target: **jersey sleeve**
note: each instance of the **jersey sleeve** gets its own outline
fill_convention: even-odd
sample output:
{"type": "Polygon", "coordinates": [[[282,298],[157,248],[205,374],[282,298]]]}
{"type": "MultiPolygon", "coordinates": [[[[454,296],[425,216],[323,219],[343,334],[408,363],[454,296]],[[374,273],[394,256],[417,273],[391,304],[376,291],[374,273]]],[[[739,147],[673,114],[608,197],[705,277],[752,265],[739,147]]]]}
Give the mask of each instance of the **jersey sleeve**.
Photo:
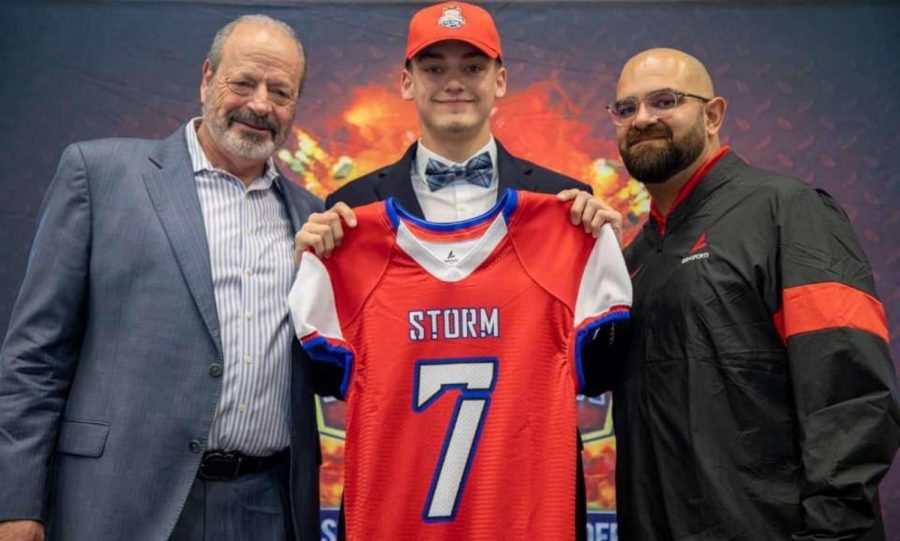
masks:
{"type": "Polygon", "coordinates": [[[611,226],[605,224],[594,244],[581,275],[574,309],[574,338],[572,351],[578,382],[578,390],[583,393],[594,394],[593,389],[602,390],[605,375],[615,372],[626,356],[625,351],[628,341],[628,325],[632,300],[632,286],[619,245],[611,226]]]}
{"type": "MultiPolygon", "coordinates": [[[[355,356],[354,348],[344,339],[339,318],[331,277],[326,267],[318,257],[311,253],[307,252],[302,255],[300,267],[288,297],[288,303],[295,331],[301,346],[314,363],[324,363],[314,367],[313,375],[321,379],[339,382],[336,394],[341,398],[346,397],[355,356]]],[[[317,391],[324,387],[318,386],[317,391]]]]}
{"type": "Polygon", "coordinates": [[[351,386],[355,366],[360,364],[352,329],[367,300],[384,273],[390,259],[395,236],[383,201],[355,208],[357,227],[346,229],[343,243],[327,259],[321,260],[310,252],[303,253],[297,276],[290,292],[288,302],[296,334],[307,355],[312,359],[313,388],[319,395],[346,398],[351,386]]]}
{"type": "Polygon", "coordinates": [[[791,380],[796,404],[804,482],[801,502],[805,520],[805,530],[794,534],[794,539],[866,537],[865,532],[875,533],[879,511],[877,484],[887,471],[900,441],[900,420],[894,371],[888,350],[888,333],[884,309],[876,294],[872,273],[847,217],[829,195],[819,191],[805,189],[793,194],[779,217],[780,241],[781,305],[773,320],[787,348],[791,380]]]}
{"type": "Polygon", "coordinates": [[[560,202],[552,195],[519,192],[519,205],[510,228],[510,234],[525,268],[532,278],[571,310],[573,321],[564,322],[565,326],[574,330],[566,351],[572,363],[578,393],[602,387],[609,388],[624,361],[628,338],[628,323],[632,298],[631,284],[622,253],[611,226],[605,225],[596,239],[569,221],[570,204],[560,202]]]}

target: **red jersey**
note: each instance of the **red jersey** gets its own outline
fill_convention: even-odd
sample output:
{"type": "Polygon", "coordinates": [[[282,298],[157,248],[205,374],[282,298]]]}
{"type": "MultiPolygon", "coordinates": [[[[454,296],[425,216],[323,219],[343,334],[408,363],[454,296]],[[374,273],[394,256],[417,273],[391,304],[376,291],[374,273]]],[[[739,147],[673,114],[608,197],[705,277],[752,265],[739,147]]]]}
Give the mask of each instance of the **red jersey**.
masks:
{"type": "Polygon", "coordinates": [[[342,392],[347,402],[344,509],[348,539],[381,540],[569,539],[574,538],[576,463],[576,396],[583,381],[581,349],[600,326],[628,318],[632,289],[618,244],[609,226],[595,239],[569,222],[569,206],[552,196],[508,190],[491,211],[480,217],[460,223],[434,224],[412,217],[392,199],[356,208],[359,225],[347,232],[341,248],[323,261],[306,252],[289,300],[298,336],[313,361],[336,363],[344,369],[342,392]]]}

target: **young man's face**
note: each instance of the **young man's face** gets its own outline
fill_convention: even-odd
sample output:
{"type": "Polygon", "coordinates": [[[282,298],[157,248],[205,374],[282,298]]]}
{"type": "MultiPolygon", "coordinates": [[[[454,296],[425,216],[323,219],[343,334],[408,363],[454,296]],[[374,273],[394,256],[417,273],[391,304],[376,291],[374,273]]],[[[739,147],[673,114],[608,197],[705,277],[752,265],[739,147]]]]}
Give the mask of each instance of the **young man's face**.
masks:
{"type": "Polygon", "coordinates": [[[436,139],[475,137],[489,130],[489,116],[495,100],[506,94],[506,71],[497,60],[489,58],[481,51],[470,44],[459,41],[443,41],[428,47],[412,59],[408,68],[403,70],[401,82],[402,98],[415,102],[421,127],[424,133],[436,139]]]}

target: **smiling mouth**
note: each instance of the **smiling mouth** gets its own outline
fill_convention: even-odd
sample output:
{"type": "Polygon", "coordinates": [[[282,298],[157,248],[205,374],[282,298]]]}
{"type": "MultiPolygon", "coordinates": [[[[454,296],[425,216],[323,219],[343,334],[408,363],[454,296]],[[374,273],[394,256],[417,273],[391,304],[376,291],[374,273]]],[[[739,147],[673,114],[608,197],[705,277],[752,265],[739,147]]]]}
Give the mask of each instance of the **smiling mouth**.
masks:
{"type": "Polygon", "coordinates": [[[652,142],[657,141],[662,141],[666,142],[670,139],[668,137],[664,137],[654,137],[642,139],[631,144],[631,147],[634,147],[644,143],[652,142]]]}
{"type": "Polygon", "coordinates": [[[242,126],[253,131],[264,133],[273,133],[269,128],[257,126],[243,122],[239,120],[235,120],[234,123],[240,124],[242,126]]]}

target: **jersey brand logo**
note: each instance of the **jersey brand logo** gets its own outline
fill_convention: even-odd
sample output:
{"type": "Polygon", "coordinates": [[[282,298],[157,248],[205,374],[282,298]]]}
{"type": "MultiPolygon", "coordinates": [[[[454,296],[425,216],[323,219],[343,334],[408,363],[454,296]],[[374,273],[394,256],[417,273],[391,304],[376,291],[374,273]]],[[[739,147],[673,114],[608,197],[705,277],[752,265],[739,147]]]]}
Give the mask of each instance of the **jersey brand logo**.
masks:
{"type": "Polygon", "coordinates": [[[444,261],[446,263],[453,263],[457,262],[457,258],[453,251],[451,249],[444,261]]]}
{"type": "Polygon", "coordinates": [[[704,230],[690,250],[688,256],[684,257],[681,261],[682,264],[697,260],[710,258],[709,257],[707,238],[706,232],[704,230]]]}

